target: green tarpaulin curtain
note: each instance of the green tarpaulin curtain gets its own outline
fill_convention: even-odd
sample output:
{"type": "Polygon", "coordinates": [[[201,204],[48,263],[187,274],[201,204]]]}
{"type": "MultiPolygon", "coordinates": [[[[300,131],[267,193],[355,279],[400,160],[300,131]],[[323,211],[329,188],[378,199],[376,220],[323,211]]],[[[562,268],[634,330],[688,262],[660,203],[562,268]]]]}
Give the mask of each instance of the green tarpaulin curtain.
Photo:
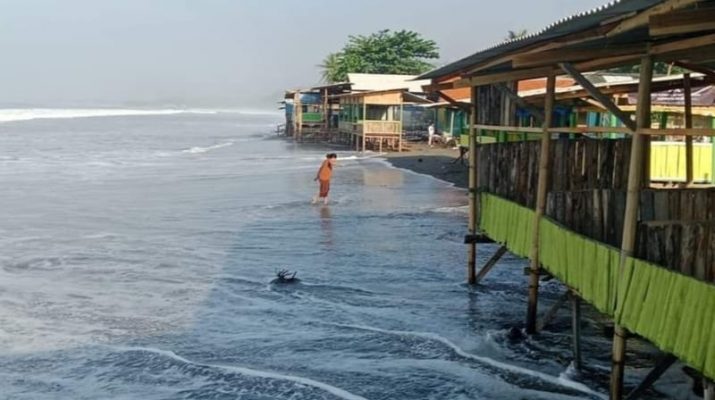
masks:
{"type": "MultiPolygon", "coordinates": [[[[663,350],[672,353],[710,378],[715,379],[715,301],[715,286],[647,262],[631,258],[626,259],[624,269],[620,271],[620,251],[604,244],[577,234],[546,218],[542,218],[539,227],[539,242],[540,260],[544,268],[560,280],[578,292],[582,298],[592,304],[600,311],[614,318],[617,323],[646,338],[663,350]]],[[[494,195],[482,193],[480,197],[481,204],[480,227],[492,239],[507,246],[512,253],[522,257],[528,257],[531,247],[534,211],[494,195]]]]}

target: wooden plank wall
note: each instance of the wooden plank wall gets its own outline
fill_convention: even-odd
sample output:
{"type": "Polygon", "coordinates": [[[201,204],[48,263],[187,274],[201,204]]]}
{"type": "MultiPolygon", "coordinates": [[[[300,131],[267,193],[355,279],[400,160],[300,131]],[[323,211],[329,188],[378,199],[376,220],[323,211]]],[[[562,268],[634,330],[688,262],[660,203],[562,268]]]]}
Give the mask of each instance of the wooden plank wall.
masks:
{"type": "MultiPolygon", "coordinates": [[[[559,139],[552,141],[553,165],[545,215],[576,232],[616,247],[620,247],[625,207],[628,159],[630,154],[630,140],[559,139]]],[[[705,281],[715,282],[715,189],[649,189],[642,192],[640,222],[638,233],[636,256],[705,281]]],[[[539,142],[514,142],[480,146],[479,152],[479,175],[480,189],[500,196],[530,208],[534,208],[538,171],[539,142]]]]}
{"type": "MultiPolygon", "coordinates": [[[[625,190],[627,182],[627,167],[630,155],[630,140],[604,140],[582,139],[577,140],[560,139],[551,141],[552,166],[548,192],[573,191],[588,189],[612,189],[625,190]]],[[[481,188],[532,208],[535,202],[536,186],[538,179],[538,161],[540,141],[529,141],[479,146],[479,182],[481,188]]]]}
{"type": "Polygon", "coordinates": [[[638,238],[638,254],[643,258],[710,282],[715,282],[715,189],[662,189],[643,191],[641,198],[641,225],[638,238]]]}
{"type": "MultiPolygon", "coordinates": [[[[512,126],[516,126],[515,110],[515,106],[503,92],[493,85],[476,86],[477,96],[477,108],[476,123],[482,125],[491,125],[512,126]]],[[[516,87],[514,83],[510,83],[509,86],[516,87]]]]}

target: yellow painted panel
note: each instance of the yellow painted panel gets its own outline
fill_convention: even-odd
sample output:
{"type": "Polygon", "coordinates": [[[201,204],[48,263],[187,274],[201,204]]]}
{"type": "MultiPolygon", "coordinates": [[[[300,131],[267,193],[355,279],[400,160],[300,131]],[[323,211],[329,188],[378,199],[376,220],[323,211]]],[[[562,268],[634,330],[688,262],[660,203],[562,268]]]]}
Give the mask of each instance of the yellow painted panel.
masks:
{"type": "Polygon", "coordinates": [[[402,92],[395,92],[389,93],[364,94],[364,101],[366,104],[381,105],[398,105],[402,103],[402,92]]]}
{"type": "MultiPolygon", "coordinates": [[[[653,142],[651,148],[651,179],[657,181],[661,180],[672,181],[685,181],[685,142],[653,142]]],[[[695,143],[693,147],[693,172],[695,181],[712,181],[712,144],[708,143],[695,143]]]]}

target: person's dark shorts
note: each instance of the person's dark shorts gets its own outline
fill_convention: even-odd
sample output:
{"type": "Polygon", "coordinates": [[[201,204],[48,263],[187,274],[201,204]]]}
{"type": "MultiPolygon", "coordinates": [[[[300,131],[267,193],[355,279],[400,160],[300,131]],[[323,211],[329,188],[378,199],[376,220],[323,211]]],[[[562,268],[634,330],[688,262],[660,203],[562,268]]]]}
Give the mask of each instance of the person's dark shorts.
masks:
{"type": "Polygon", "coordinates": [[[319,195],[321,197],[327,197],[330,189],[330,181],[328,180],[319,180],[320,184],[319,195]]]}

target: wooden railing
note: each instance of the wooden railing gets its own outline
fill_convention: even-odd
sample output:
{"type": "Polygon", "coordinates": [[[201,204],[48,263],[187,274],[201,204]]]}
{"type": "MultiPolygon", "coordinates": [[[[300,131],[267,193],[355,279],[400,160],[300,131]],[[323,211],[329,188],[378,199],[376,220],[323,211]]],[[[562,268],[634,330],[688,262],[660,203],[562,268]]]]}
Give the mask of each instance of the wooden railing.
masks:
{"type": "MultiPolygon", "coordinates": [[[[552,166],[547,192],[589,189],[625,189],[628,175],[627,168],[630,157],[630,140],[594,140],[590,139],[572,140],[563,139],[551,141],[552,166]]],[[[529,207],[534,207],[538,177],[538,163],[540,142],[525,141],[517,142],[483,145],[479,147],[478,154],[479,165],[478,170],[480,187],[500,196],[529,207]]]]}
{"type": "Polygon", "coordinates": [[[345,122],[341,121],[339,124],[340,131],[346,133],[352,133],[360,135],[364,134],[367,135],[380,135],[384,136],[391,135],[399,135],[402,130],[402,125],[400,121],[363,120],[356,123],[350,122],[345,122]]]}
{"type": "Polygon", "coordinates": [[[345,133],[360,133],[362,130],[362,125],[363,124],[359,123],[344,121],[340,121],[338,125],[338,128],[340,132],[345,133]]]}
{"type": "Polygon", "coordinates": [[[363,133],[367,135],[373,134],[386,135],[399,135],[401,132],[401,122],[397,121],[383,121],[365,120],[363,133]]]}

